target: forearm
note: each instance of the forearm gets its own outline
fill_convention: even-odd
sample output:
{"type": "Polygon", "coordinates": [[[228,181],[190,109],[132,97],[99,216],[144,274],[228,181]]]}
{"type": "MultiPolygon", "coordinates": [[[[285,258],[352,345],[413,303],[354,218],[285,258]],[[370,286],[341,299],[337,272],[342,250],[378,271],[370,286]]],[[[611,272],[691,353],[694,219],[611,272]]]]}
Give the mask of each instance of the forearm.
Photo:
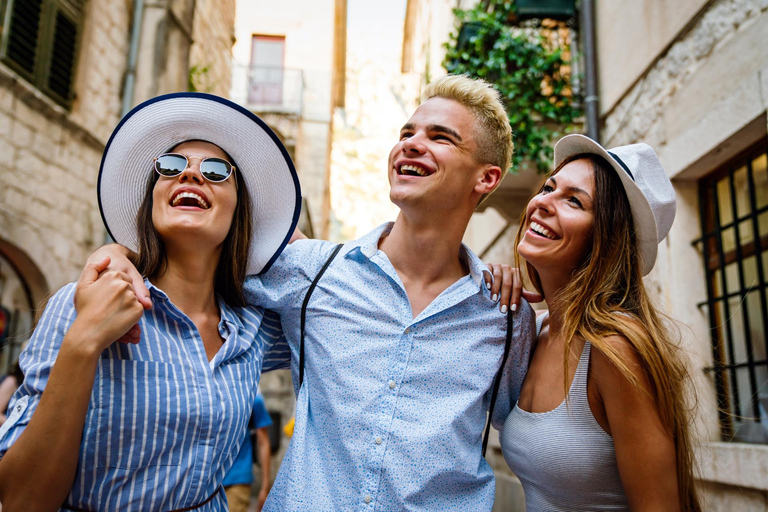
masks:
{"type": "Polygon", "coordinates": [[[0,498],[4,512],[42,510],[57,510],[65,500],[71,490],[75,477],[84,423],[93,386],[99,352],[84,349],[82,344],[71,343],[67,334],[51,372],[46,388],[34,413],[23,433],[0,461],[0,498]]]}
{"type": "Polygon", "coordinates": [[[262,480],[261,489],[268,492],[271,486],[271,449],[269,439],[266,432],[258,432],[257,436],[258,452],[259,464],[261,468],[261,472],[262,480]]]}

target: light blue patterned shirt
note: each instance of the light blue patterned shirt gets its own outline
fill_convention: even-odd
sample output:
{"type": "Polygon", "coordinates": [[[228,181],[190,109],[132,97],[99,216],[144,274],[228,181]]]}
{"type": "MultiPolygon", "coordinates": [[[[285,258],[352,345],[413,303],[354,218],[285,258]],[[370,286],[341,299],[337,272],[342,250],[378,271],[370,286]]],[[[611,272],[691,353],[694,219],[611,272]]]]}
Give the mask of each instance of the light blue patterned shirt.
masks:
{"type": "MultiPolygon", "coordinates": [[[[166,295],[147,281],[154,305],[140,320],[141,339],[138,344],[113,344],[101,354],[85,422],[76,479],[66,505],[89,511],[166,511],[200,504],[216,492],[238,453],[253,405],[263,359],[265,369],[288,366],[289,354],[277,317],[256,308],[231,308],[219,300],[221,316],[219,331],[225,342],[209,363],[199,333],[191,320],[172,304],[166,295]]],[[[76,317],[73,301],[75,285],[70,284],[61,289],[50,299],[33,335],[19,359],[26,379],[9,404],[10,417],[0,430],[0,458],[22,433],[36,409],[65,334],[76,317]]],[[[224,493],[220,492],[198,512],[227,511],[224,493]]]]}
{"type": "MultiPolygon", "coordinates": [[[[359,240],[346,244],[323,276],[310,301],[307,314],[305,382],[298,395],[294,435],[264,510],[269,512],[380,511],[491,511],[494,499],[494,477],[480,450],[493,381],[502,361],[507,317],[499,312],[482,280],[485,265],[465,246],[460,254],[471,272],[443,292],[414,319],[403,284],[384,252],[377,249],[379,239],[391,225],[383,225],[359,240]]],[[[246,280],[247,300],[278,312],[291,350],[294,387],[298,381],[298,357],[300,337],[300,309],[306,291],[335,244],[305,239],[288,247],[267,274],[246,280]]],[[[516,401],[526,372],[534,329],[534,318],[530,305],[524,304],[515,316],[513,343],[494,412],[494,425],[499,429],[516,401]]]]}

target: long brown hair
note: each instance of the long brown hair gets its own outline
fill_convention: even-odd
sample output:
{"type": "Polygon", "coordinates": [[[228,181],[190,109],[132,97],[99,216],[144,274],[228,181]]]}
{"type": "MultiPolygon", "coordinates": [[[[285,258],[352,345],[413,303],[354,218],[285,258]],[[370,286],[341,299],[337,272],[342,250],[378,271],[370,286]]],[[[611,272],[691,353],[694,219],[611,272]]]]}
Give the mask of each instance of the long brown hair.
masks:
{"type": "MultiPolygon", "coordinates": [[[[655,309],[644,287],[633,220],[627,196],[614,168],[600,156],[585,154],[571,157],[560,164],[551,174],[557,174],[569,161],[584,159],[591,161],[595,178],[595,200],[592,244],[580,265],[574,271],[568,284],[557,296],[548,298],[564,310],[564,384],[567,397],[568,383],[567,368],[573,340],[578,337],[588,341],[608,359],[637,388],[639,383],[615,346],[606,340],[611,336],[624,336],[641,361],[643,368],[651,384],[651,390],[664,425],[672,437],[675,445],[678,488],[681,511],[701,511],[701,506],[695,484],[692,438],[686,394],[689,390],[689,376],[678,338],[671,335],[665,321],[669,319],[655,309]]],[[[526,262],[524,267],[528,278],[535,288],[542,294],[541,280],[534,267],[526,262]]],[[[526,212],[523,212],[515,244],[516,267],[521,268],[517,248],[526,229],[526,212]]]]}
{"type": "MultiPolygon", "coordinates": [[[[237,201],[230,229],[222,245],[222,250],[215,275],[214,291],[230,306],[241,307],[246,305],[243,289],[252,230],[250,201],[245,182],[238,167],[232,177],[237,180],[237,201]]],[[[139,244],[138,256],[135,263],[138,271],[144,276],[150,279],[163,275],[167,267],[167,257],[162,239],[157,232],[152,221],[153,191],[159,175],[151,169],[146,185],[145,195],[137,215],[137,225],[139,244]]],[[[228,160],[235,165],[234,161],[228,155],[228,160]]]]}

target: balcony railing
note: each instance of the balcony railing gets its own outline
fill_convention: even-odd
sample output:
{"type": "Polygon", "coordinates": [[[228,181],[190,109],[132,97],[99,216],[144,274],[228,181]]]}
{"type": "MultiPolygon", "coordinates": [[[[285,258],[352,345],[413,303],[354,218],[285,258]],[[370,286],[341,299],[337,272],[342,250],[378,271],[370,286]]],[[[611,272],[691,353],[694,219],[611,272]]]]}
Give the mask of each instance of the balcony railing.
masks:
{"type": "Polygon", "coordinates": [[[288,114],[301,115],[303,110],[303,97],[304,83],[303,70],[280,67],[274,67],[234,65],[230,96],[233,101],[242,105],[255,112],[288,114]]]}

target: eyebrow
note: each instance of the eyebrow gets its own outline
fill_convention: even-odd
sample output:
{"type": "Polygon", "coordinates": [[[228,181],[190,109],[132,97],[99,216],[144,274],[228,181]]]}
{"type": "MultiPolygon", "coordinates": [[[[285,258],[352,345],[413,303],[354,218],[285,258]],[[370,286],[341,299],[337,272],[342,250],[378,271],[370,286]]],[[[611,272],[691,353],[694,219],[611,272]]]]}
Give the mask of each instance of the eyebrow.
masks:
{"type": "MultiPolygon", "coordinates": [[[[448,134],[455,138],[459,142],[463,141],[462,137],[454,130],[446,126],[437,124],[431,124],[426,127],[426,131],[433,132],[439,132],[448,134]]],[[[411,123],[406,123],[401,129],[401,131],[406,130],[412,130],[416,127],[411,123]]]]}
{"type": "MultiPolygon", "coordinates": [[[[586,195],[591,201],[593,199],[592,198],[588,192],[578,187],[570,186],[565,188],[568,190],[572,192],[579,193],[586,195]]],[[[547,181],[551,181],[555,184],[555,188],[557,186],[557,182],[555,178],[554,177],[550,177],[547,181]]]]}

